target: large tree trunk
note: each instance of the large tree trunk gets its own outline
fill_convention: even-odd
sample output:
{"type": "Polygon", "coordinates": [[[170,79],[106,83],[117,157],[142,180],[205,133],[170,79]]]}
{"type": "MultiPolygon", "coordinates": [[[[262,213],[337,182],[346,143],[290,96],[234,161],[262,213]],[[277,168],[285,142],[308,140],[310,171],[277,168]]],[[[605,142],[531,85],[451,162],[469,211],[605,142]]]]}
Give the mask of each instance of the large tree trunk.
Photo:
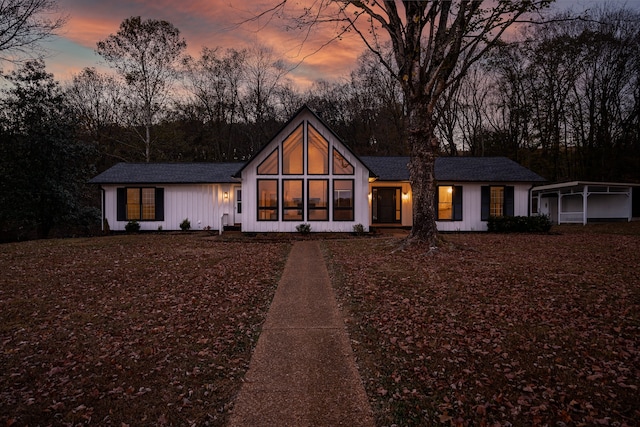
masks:
{"type": "Polygon", "coordinates": [[[435,161],[438,150],[438,141],[434,133],[434,124],[431,116],[427,113],[426,108],[417,108],[409,112],[408,123],[408,140],[411,151],[411,155],[409,163],[410,180],[413,200],[413,225],[407,243],[424,243],[434,247],[437,243],[437,231],[435,213],[435,193],[436,189],[435,174],[435,161]]]}

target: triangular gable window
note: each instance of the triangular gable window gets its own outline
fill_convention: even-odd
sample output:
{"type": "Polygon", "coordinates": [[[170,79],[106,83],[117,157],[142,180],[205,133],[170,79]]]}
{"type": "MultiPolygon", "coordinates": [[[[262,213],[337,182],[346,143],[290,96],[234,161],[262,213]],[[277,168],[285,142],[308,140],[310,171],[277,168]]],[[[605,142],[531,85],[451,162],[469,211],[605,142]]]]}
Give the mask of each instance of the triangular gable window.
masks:
{"type": "Polygon", "coordinates": [[[261,175],[278,175],[278,147],[257,167],[257,173],[261,175]]]}
{"type": "Polygon", "coordinates": [[[303,127],[301,123],[294,131],[283,143],[283,174],[292,175],[299,175],[303,174],[303,127]]]}
{"type": "Polygon", "coordinates": [[[336,175],[354,175],[354,170],[353,165],[346,160],[345,157],[334,148],[333,153],[333,173],[336,175]]]}
{"type": "Polygon", "coordinates": [[[307,153],[308,157],[307,161],[309,174],[318,175],[324,175],[328,174],[329,164],[328,160],[329,156],[329,146],[328,142],[313,126],[309,125],[308,128],[308,144],[307,153]]]}

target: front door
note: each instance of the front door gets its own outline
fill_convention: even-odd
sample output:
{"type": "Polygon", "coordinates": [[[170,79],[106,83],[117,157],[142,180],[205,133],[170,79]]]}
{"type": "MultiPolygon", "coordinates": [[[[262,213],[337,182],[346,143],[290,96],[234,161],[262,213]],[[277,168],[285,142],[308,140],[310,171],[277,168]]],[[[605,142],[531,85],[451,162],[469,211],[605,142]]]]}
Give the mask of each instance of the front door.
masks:
{"type": "Polygon", "coordinates": [[[373,211],[373,222],[387,224],[401,222],[401,188],[385,187],[378,187],[373,189],[372,199],[373,199],[372,207],[373,211]]]}

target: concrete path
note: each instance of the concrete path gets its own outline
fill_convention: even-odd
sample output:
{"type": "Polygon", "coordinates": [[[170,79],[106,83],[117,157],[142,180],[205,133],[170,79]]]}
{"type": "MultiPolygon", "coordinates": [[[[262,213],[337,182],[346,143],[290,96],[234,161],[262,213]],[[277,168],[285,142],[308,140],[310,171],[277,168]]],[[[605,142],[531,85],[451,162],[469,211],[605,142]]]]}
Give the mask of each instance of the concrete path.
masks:
{"type": "Polygon", "coordinates": [[[374,426],[373,416],[355,364],[350,342],[337,306],[326,267],[317,241],[301,241],[294,244],[286,264],[284,272],[275,294],[243,384],[234,406],[229,425],[235,427],[280,426],[374,426]]]}

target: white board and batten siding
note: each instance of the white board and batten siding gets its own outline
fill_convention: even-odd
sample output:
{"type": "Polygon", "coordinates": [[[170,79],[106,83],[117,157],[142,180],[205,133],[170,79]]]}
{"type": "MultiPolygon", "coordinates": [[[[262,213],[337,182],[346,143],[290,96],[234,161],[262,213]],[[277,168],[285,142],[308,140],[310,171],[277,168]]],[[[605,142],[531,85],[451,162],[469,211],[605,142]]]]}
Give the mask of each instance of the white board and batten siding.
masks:
{"type": "MultiPolygon", "coordinates": [[[[369,191],[369,169],[348,149],[310,112],[306,111],[291,122],[243,169],[241,176],[243,195],[242,232],[296,232],[296,227],[303,223],[310,224],[312,232],[352,232],[354,224],[362,224],[365,230],[369,231],[369,222],[370,210],[368,197],[369,191]],[[257,166],[261,164],[304,120],[313,126],[329,143],[329,175],[284,175],[280,166],[278,175],[257,175],[257,166]],[[304,179],[304,220],[298,221],[282,221],[282,179],[304,179]],[[307,179],[329,179],[329,221],[310,221],[307,217],[307,179]],[[354,221],[332,221],[333,211],[333,189],[331,183],[333,179],[345,179],[354,180],[354,221]],[[278,179],[278,221],[259,221],[257,212],[258,208],[258,198],[257,179],[278,179]],[[334,146],[354,168],[354,175],[331,175],[332,150],[334,146]]],[[[304,152],[304,170],[307,170],[306,146],[304,152]]]]}
{"type": "MultiPolygon", "coordinates": [[[[482,208],[481,189],[484,186],[490,186],[503,185],[499,183],[453,183],[440,182],[439,185],[453,185],[462,186],[463,190],[462,199],[462,221],[437,221],[437,230],[447,232],[470,231],[487,231],[487,221],[481,221],[481,206],[482,208]]],[[[529,204],[529,196],[530,184],[507,183],[503,184],[514,187],[514,216],[528,216],[529,204]]]]}
{"type": "MultiPolygon", "coordinates": [[[[164,188],[164,221],[138,221],[143,231],[170,230],[180,230],[180,224],[185,219],[189,219],[192,230],[203,230],[209,227],[213,230],[218,230],[221,224],[223,213],[233,214],[233,193],[229,184],[156,184],[148,187],[164,188]],[[224,191],[228,192],[228,200],[223,200],[224,191]]],[[[117,189],[124,186],[112,185],[103,185],[105,201],[105,217],[108,221],[111,231],[123,231],[128,221],[117,221],[117,189]]]]}

